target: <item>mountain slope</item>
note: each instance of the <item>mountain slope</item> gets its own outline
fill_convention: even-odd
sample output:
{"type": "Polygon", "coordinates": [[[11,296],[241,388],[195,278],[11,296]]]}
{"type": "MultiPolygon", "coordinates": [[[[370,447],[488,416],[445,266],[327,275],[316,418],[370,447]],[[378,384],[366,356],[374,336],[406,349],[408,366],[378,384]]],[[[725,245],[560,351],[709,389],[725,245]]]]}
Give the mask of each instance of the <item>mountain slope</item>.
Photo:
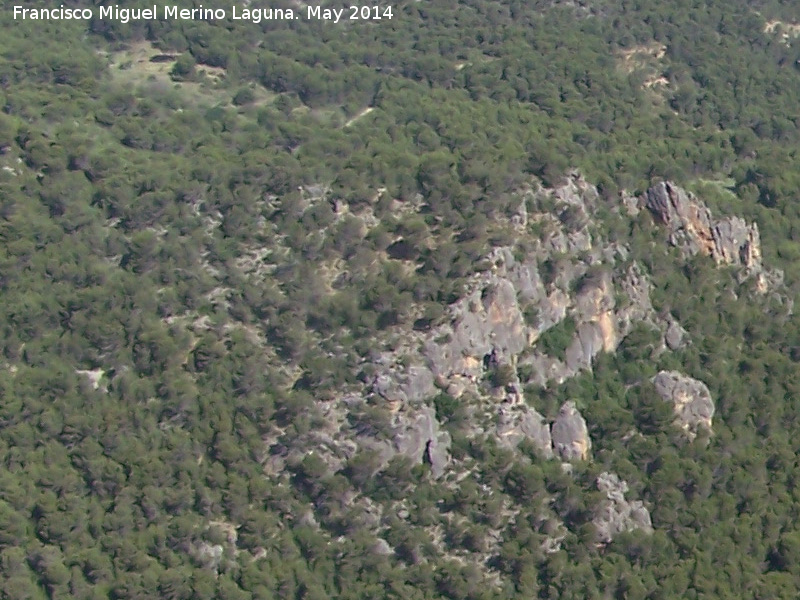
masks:
{"type": "Polygon", "coordinates": [[[798,583],[796,518],[798,319],[792,308],[798,279],[796,187],[798,60],[792,5],[781,3],[525,3],[477,1],[400,3],[391,21],[352,23],[193,21],[0,21],[0,352],[0,594],[9,598],[548,598],[795,597],[798,583]]]}

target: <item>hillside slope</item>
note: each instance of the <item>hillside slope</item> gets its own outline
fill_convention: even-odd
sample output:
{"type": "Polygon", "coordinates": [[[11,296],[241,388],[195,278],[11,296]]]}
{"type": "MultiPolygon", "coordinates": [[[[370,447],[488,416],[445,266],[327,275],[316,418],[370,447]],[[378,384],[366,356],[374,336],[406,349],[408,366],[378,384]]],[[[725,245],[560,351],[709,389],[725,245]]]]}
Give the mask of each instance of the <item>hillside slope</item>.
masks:
{"type": "Polygon", "coordinates": [[[779,2],[575,3],[471,0],[399,3],[388,20],[336,24],[307,21],[14,21],[5,10],[0,21],[0,482],[0,597],[37,598],[794,598],[800,582],[797,554],[800,322],[793,305],[800,274],[796,193],[800,57],[792,4],[779,2]]]}

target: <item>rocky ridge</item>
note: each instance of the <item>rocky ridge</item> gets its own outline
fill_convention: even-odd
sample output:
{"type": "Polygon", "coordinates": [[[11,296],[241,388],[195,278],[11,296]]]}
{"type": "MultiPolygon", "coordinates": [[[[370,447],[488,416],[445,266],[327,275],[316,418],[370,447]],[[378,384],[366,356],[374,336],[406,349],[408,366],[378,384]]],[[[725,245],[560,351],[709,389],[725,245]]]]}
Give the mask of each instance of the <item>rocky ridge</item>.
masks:
{"type": "MultiPolygon", "coordinates": [[[[448,308],[448,319],[424,334],[416,334],[402,352],[386,352],[372,361],[376,374],[367,392],[374,402],[380,400],[393,412],[397,421],[396,432],[405,430],[400,421],[413,422],[427,400],[441,391],[460,401],[491,396],[495,425],[492,431],[501,442],[514,446],[527,436],[547,457],[556,454],[567,460],[588,455],[588,434],[571,441],[586,449],[572,453],[554,447],[550,425],[533,407],[523,407],[522,388],[525,384],[556,385],[584,370],[589,370],[599,352],[613,352],[638,322],[661,330],[666,347],[676,348],[685,342],[685,332],[674,319],[658,319],[649,298],[652,286],[641,264],[630,260],[627,246],[607,242],[593,230],[591,216],[600,201],[598,191],[575,173],[561,187],[531,191],[515,219],[541,232],[532,249],[522,256],[511,247],[496,247],[487,257],[492,268],[475,276],[467,294],[448,308]],[[559,356],[548,353],[538,341],[569,320],[575,327],[560,336],[564,350],[559,356]],[[504,367],[509,379],[496,387],[487,384],[488,375],[504,367]]],[[[419,457],[434,438],[426,436],[407,456],[419,457]]],[[[448,441],[436,442],[441,457],[448,441]]]]}
{"type": "MultiPolygon", "coordinates": [[[[444,318],[425,331],[403,332],[388,349],[369,357],[363,366],[365,386],[327,407],[326,428],[308,433],[310,443],[332,473],[341,470],[354,455],[365,450],[373,455],[373,474],[383,470],[395,456],[405,457],[413,464],[428,463],[432,478],[451,481],[450,436],[441,425],[431,400],[441,394],[465,409],[472,437],[493,436],[500,445],[513,449],[527,440],[546,458],[571,461],[591,460],[591,423],[587,424],[574,402],[566,402],[550,420],[524,401],[523,387],[530,384],[549,388],[591,368],[599,353],[614,352],[637,325],[661,332],[660,352],[679,349],[691,341],[680,323],[671,314],[657,315],[651,301],[652,285],[645,268],[631,257],[630,247],[618,241],[608,241],[592,215],[603,208],[597,190],[575,173],[559,187],[531,189],[521,195],[520,209],[510,217],[510,225],[526,236],[525,252],[514,246],[495,247],[487,256],[488,267],[473,276],[464,295],[446,309],[444,318]],[[373,411],[385,414],[385,422],[376,424],[357,416],[373,411]]],[[[646,207],[667,230],[670,243],[683,249],[687,256],[700,253],[741,270],[742,278],[763,275],[767,286],[780,279],[762,266],[758,228],[735,217],[714,222],[707,208],[694,197],[670,183],[661,183],[637,199],[627,196],[615,211],[624,220],[646,207]]],[[[692,437],[702,427],[711,429],[714,406],[705,384],[676,372],[661,372],[653,381],[660,396],[675,406],[676,422],[692,437]]],[[[635,528],[652,530],[646,507],[639,500],[626,500],[627,484],[612,473],[604,473],[596,485],[606,497],[595,517],[599,543],[607,543],[619,532],[635,528]]],[[[273,450],[274,471],[285,460],[273,450]]]]}

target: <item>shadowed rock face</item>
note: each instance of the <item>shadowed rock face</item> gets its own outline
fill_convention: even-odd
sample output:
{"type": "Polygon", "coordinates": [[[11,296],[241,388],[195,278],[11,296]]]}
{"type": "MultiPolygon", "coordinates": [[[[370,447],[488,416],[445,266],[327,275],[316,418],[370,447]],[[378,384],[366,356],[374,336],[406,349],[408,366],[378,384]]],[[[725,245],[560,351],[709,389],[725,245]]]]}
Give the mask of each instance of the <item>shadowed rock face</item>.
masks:
{"type": "Polygon", "coordinates": [[[658,394],[665,400],[673,404],[677,424],[693,437],[701,426],[711,431],[712,426],[712,420],[715,410],[714,404],[707,386],[702,382],[689,377],[675,371],[660,371],[652,381],[658,394]]]}
{"type": "Polygon", "coordinates": [[[591,444],[586,423],[572,401],[563,404],[558,415],[552,426],[551,433],[555,453],[564,461],[585,460],[589,458],[591,444]]]}
{"type": "Polygon", "coordinates": [[[653,531],[650,513],[641,501],[629,501],[624,498],[629,486],[615,474],[604,472],[599,475],[597,481],[598,490],[605,495],[606,499],[602,503],[593,520],[597,533],[598,542],[605,544],[611,542],[617,534],[636,529],[649,533],[653,531]]]}

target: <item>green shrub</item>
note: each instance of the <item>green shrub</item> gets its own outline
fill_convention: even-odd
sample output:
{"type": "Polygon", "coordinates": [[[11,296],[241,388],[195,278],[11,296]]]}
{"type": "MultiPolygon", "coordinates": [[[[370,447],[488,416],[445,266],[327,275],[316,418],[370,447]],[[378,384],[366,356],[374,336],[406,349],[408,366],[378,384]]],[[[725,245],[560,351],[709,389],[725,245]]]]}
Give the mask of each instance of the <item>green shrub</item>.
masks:
{"type": "Polygon", "coordinates": [[[577,330],[577,326],[573,318],[568,316],[559,323],[542,333],[537,342],[537,348],[542,352],[547,355],[564,361],[566,350],[572,342],[577,330]]]}
{"type": "Polygon", "coordinates": [[[249,87],[245,87],[237,91],[232,100],[233,104],[236,106],[242,106],[253,103],[255,100],[255,94],[253,90],[249,87]]]}

